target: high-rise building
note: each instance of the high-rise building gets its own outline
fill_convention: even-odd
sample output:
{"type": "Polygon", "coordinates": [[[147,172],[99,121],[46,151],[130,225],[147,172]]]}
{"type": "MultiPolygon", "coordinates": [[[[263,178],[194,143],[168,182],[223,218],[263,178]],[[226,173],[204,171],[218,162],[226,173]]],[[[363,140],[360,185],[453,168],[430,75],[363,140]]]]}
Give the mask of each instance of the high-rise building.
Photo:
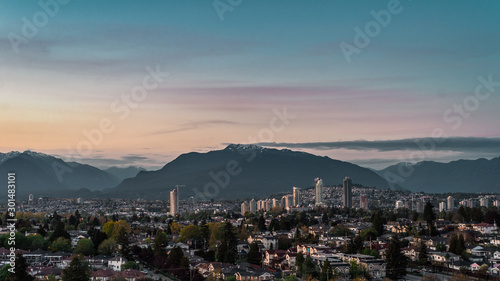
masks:
{"type": "Polygon", "coordinates": [[[266,211],[270,211],[271,210],[273,206],[272,205],[272,200],[268,199],[267,198],[265,203],[266,207],[265,206],[266,211]]]}
{"type": "Polygon", "coordinates": [[[274,198],[272,200],[272,205],[273,209],[275,207],[279,207],[280,205],[280,201],[278,199],[274,198]]]}
{"type": "Polygon", "coordinates": [[[480,201],[480,206],[485,207],[489,207],[489,199],[487,198],[481,198],[480,201]]]}
{"type": "Polygon", "coordinates": [[[439,212],[442,212],[446,210],[447,204],[444,202],[440,202],[439,205],[439,212]]]}
{"type": "Polygon", "coordinates": [[[369,210],[368,203],[368,197],[366,196],[360,196],[360,208],[367,211],[369,210]]]}
{"type": "Polygon", "coordinates": [[[257,205],[255,199],[251,199],[249,203],[250,211],[252,213],[258,212],[257,211],[257,205]]]}
{"type": "Polygon", "coordinates": [[[293,187],[293,206],[297,206],[301,205],[300,190],[298,187],[293,187]]]}
{"type": "Polygon", "coordinates": [[[244,201],[241,205],[241,215],[243,216],[248,212],[250,211],[249,205],[247,201],[244,201]]]}
{"type": "Polygon", "coordinates": [[[318,178],[315,179],[316,183],[315,194],[316,205],[323,205],[323,184],[322,179],[318,178]]]}
{"type": "Polygon", "coordinates": [[[404,208],[404,202],[402,200],[398,200],[397,202],[396,200],[395,207],[396,209],[403,208],[404,208]]]}
{"type": "Polygon", "coordinates": [[[284,208],[289,208],[293,206],[293,195],[286,195],[282,197],[285,199],[284,208]]]}
{"type": "Polygon", "coordinates": [[[495,200],[493,203],[494,206],[498,208],[499,206],[500,208],[500,200],[495,200]]]}
{"type": "Polygon", "coordinates": [[[350,178],[349,177],[345,177],[343,181],[343,191],[342,195],[343,207],[352,208],[352,183],[350,178]]]}
{"type": "Polygon", "coordinates": [[[34,205],[34,203],[33,194],[29,194],[28,205],[34,205]]]}
{"type": "Polygon", "coordinates": [[[448,196],[447,199],[447,210],[449,211],[453,211],[455,208],[455,201],[453,197],[452,196],[448,196]]]}
{"type": "Polygon", "coordinates": [[[178,188],[174,188],[170,193],[170,215],[174,216],[179,213],[179,203],[178,188]]]}
{"type": "Polygon", "coordinates": [[[416,203],[416,212],[419,213],[423,213],[424,207],[424,203],[422,201],[418,200],[416,203]]]}

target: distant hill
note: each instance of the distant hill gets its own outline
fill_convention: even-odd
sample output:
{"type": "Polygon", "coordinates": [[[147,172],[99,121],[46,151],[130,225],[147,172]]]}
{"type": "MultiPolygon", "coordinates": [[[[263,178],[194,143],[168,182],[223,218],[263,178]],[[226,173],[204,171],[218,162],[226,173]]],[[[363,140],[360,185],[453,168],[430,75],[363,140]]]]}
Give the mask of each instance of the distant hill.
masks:
{"type": "MultiPolygon", "coordinates": [[[[404,182],[397,182],[402,186],[414,192],[422,191],[432,193],[461,192],[500,192],[500,157],[489,160],[485,159],[469,160],[460,160],[447,163],[442,163],[430,161],[425,161],[414,164],[403,163],[402,165],[410,165],[415,170],[408,177],[404,178],[404,182]]],[[[388,173],[400,176],[398,171],[400,163],[386,168],[377,173],[383,177],[388,173]]]]}
{"type": "MultiPolygon", "coordinates": [[[[77,195],[80,193],[75,191],[80,189],[85,195],[92,191],[105,189],[115,186],[121,182],[118,178],[106,172],[92,166],[73,162],[66,162],[59,158],[44,154],[30,151],[20,152],[13,151],[5,154],[0,152],[0,174],[5,175],[9,172],[16,172],[17,181],[16,195],[21,199],[32,193],[36,196],[62,196],[62,194],[77,195]]],[[[7,181],[0,181],[0,188],[7,191],[7,181]]]]}
{"type": "MultiPolygon", "coordinates": [[[[285,149],[281,150],[264,148],[253,145],[238,145],[232,144],[221,150],[199,153],[193,152],[181,155],[157,171],[140,172],[136,177],[125,180],[116,187],[105,191],[110,197],[121,196],[132,198],[161,199],[167,199],[169,193],[177,184],[186,186],[179,189],[180,197],[185,199],[194,196],[200,199],[209,199],[213,197],[220,199],[263,197],[282,192],[291,192],[293,186],[304,187],[312,186],[316,177],[322,178],[325,185],[341,184],[344,177],[350,176],[354,183],[385,189],[389,187],[388,183],[373,171],[350,163],[301,152],[297,152],[285,149]],[[223,188],[214,188],[217,184],[211,175],[226,174],[228,170],[233,171],[241,170],[239,174],[230,176],[228,184],[223,188]],[[204,191],[207,186],[207,192],[204,191]]],[[[219,186],[224,185],[225,180],[222,176],[219,186]]]]}
{"type": "Polygon", "coordinates": [[[139,172],[143,171],[147,171],[144,168],[135,166],[130,166],[125,168],[115,167],[111,167],[104,170],[105,171],[110,174],[121,180],[123,180],[127,178],[131,178],[136,176],[139,172]]]}

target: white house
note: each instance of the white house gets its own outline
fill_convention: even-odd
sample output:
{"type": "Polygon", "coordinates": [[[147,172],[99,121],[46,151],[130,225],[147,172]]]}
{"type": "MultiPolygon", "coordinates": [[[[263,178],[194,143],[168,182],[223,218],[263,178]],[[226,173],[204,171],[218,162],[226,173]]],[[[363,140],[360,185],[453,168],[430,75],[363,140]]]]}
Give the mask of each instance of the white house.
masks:
{"type": "Polygon", "coordinates": [[[114,271],[121,271],[121,266],[127,262],[127,260],[121,257],[114,257],[108,261],[108,267],[114,271]]]}

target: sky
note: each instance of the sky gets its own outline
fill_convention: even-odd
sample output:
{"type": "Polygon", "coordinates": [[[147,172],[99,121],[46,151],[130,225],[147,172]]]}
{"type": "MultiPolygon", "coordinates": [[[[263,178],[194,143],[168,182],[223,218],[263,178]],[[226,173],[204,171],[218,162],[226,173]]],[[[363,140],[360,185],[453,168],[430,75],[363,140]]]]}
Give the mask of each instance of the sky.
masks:
{"type": "Polygon", "coordinates": [[[39,1],[0,1],[0,152],[33,150],[100,167],[137,165],[152,169],[159,168],[182,153],[223,149],[227,143],[258,143],[270,147],[295,149],[375,168],[381,168],[397,162],[423,160],[450,161],[458,159],[492,158],[500,156],[500,129],[498,125],[500,102],[500,1],[287,1],[241,0],[191,1],[108,1],[46,0],[39,1]],[[391,149],[383,149],[387,143],[399,144],[391,149]]]}

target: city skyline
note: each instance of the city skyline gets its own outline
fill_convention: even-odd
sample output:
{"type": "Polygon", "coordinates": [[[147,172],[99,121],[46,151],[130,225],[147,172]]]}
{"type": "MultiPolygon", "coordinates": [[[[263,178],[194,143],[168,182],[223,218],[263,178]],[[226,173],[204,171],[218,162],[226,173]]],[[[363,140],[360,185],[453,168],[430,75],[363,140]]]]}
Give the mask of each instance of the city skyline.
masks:
{"type": "Polygon", "coordinates": [[[496,35],[499,25],[496,13],[500,3],[493,1],[456,1],[451,9],[448,3],[425,1],[403,1],[391,8],[390,2],[342,1],[315,5],[304,1],[294,3],[247,1],[222,14],[209,2],[201,4],[193,1],[149,1],[145,3],[85,1],[68,3],[48,10],[47,21],[34,23],[33,18],[48,9],[37,2],[4,2],[1,29],[0,58],[2,62],[0,84],[0,114],[4,136],[0,142],[0,152],[33,150],[100,167],[136,165],[157,169],[181,154],[193,151],[203,152],[224,147],[228,143],[266,143],[270,146],[295,149],[371,167],[384,168],[421,149],[412,139],[433,137],[436,132],[455,141],[454,137],[472,137],[490,140],[496,150],[478,150],[469,142],[454,148],[438,146],[423,159],[443,161],[497,157],[500,133],[495,123],[500,105],[497,70],[500,41],[496,35]],[[368,43],[361,47],[356,42],[373,22],[379,25],[378,32],[371,31],[368,43]],[[408,145],[390,150],[378,149],[382,142],[405,140],[408,145]],[[285,122],[269,123],[278,115],[294,116],[285,122]],[[345,54],[347,44],[358,49],[355,53],[345,54]]]}

